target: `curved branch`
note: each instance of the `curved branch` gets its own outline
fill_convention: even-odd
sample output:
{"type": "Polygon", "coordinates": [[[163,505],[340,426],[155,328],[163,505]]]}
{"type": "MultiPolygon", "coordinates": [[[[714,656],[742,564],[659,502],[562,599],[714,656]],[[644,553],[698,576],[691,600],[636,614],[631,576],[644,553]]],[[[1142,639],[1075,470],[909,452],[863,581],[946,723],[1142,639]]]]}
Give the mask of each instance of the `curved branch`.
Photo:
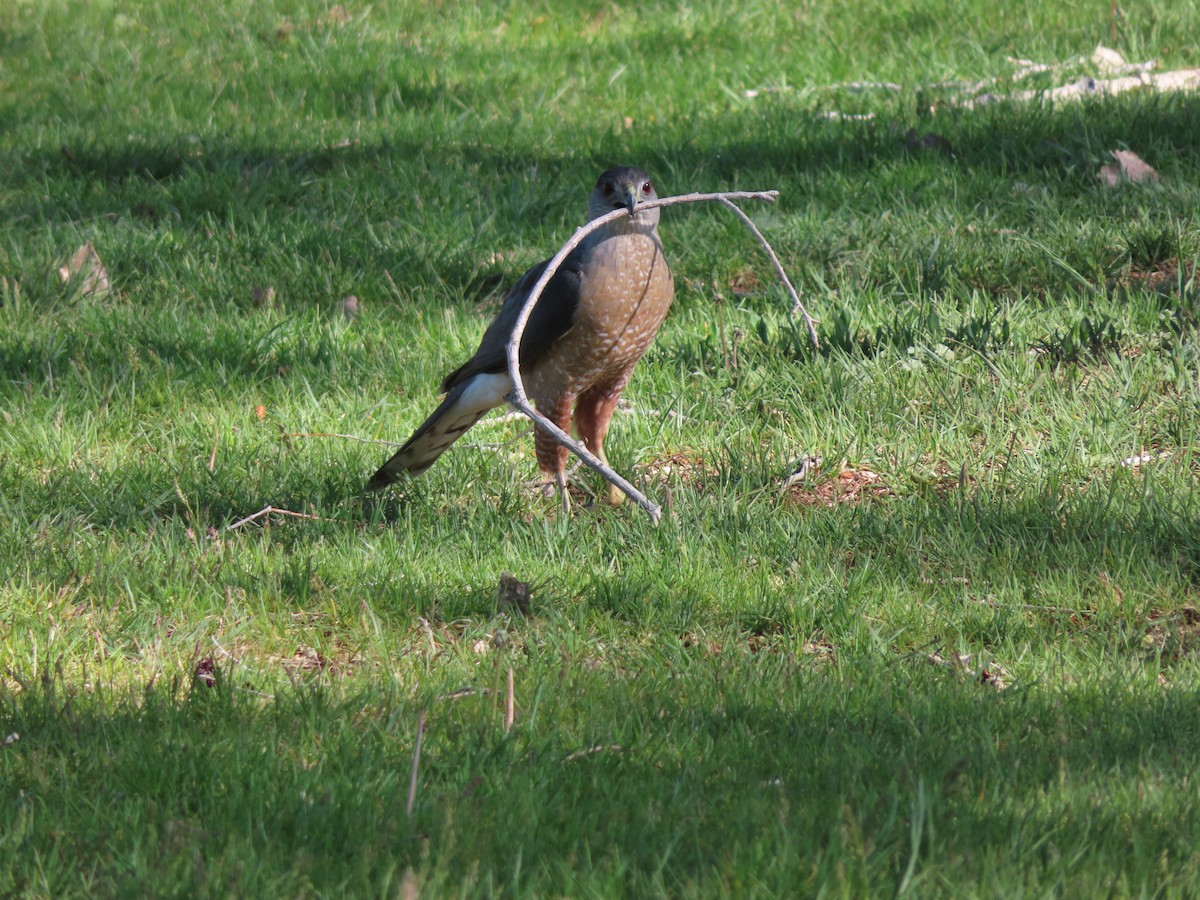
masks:
{"type": "Polygon", "coordinates": [[[819,349],[819,341],[814,319],[810,315],[802,303],[798,294],[787,275],[775,252],[759,229],[744,211],[730,200],[725,197],[721,197],[720,202],[735,213],[757,239],[769,258],[786,289],[793,301],[793,314],[799,311],[805,320],[814,349],[819,349]]]}
{"type": "MultiPolygon", "coordinates": [[[[566,447],[583,462],[620,490],[647,512],[656,525],[661,515],[661,508],[593,454],[580,442],[573,439],[533,407],[526,393],[519,369],[519,353],[522,337],[534,306],[549,282],[568,255],[592,233],[607,224],[630,214],[621,208],[595,218],[580,227],[547,264],[543,272],[530,291],[519,313],[506,347],[507,366],[512,388],[507,399],[512,406],[530,418],[559,444],[566,447]]],[[[744,213],[730,201],[752,199],[774,202],[780,194],[777,190],[685,194],[643,202],[636,208],[646,209],[697,202],[716,201],[730,207],[749,228],[767,252],[794,301],[794,312],[797,308],[803,313],[814,343],[817,339],[813,323],[765,238],[744,213]]]]}

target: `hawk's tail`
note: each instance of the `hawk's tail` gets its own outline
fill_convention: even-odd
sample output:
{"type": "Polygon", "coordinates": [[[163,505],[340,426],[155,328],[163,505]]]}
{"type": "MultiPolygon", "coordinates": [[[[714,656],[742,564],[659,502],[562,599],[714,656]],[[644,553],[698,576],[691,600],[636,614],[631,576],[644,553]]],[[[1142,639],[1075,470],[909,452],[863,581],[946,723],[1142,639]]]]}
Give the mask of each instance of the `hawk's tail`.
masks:
{"type": "Polygon", "coordinates": [[[447,449],[487,412],[502,403],[510,385],[507,374],[482,373],[451,389],[442,402],[400,449],[366,483],[366,491],[377,491],[396,481],[406,472],[414,476],[423,473],[447,449]]]}

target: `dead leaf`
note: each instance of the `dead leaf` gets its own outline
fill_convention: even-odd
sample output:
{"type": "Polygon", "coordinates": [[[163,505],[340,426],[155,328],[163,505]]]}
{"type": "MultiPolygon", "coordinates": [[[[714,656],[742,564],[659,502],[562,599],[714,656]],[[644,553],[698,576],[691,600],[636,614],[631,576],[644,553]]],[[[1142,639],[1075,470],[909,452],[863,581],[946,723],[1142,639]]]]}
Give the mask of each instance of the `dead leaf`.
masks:
{"type": "Polygon", "coordinates": [[[255,307],[260,308],[271,308],[275,307],[276,292],[274,287],[264,287],[256,285],[252,290],[252,300],[255,307]]]}
{"type": "Polygon", "coordinates": [[[258,419],[261,420],[265,419],[266,415],[266,411],[265,406],[261,405],[255,405],[254,412],[258,419]]]}
{"type": "Polygon", "coordinates": [[[735,297],[745,297],[756,293],[761,287],[760,281],[756,272],[751,269],[744,269],[735,273],[731,278],[729,284],[731,290],[735,297]]]}
{"type": "Polygon", "coordinates": [[[1125,151],[1117,150],[1110,153],[1118,165],[1109,164],[1103,165],[1096,176],[1109,187],[1115,187],[1123,180],[1138,184],[1159,182],[1160,177],[1156,170],[1131,151],[1125,151]]]}
{"type": "Polygon", "coordinates": [[[1200,654],[1200,610],[1192,606],[1186,606],[1177,610],[1171,611],[1152,610],[1143,640],[1146,649],[1161,655],[1164,659],[1172,661],[1187,657],[1193,658],[1200,654]]]}
{"type": "Polygon", "coordinates": [[[331,666],[332,662],[314,648],[307,646],[302,646],[297,648],[292,657],[282,661],[288,669],[303,671],[321,671],[331,666]]]}
{"type": "Polygon", "coordinates": [[[0,276],[0,301],[9,296],[15,300],[20,298],[20,283],[14,278],[11,280],[4,276],[0,276]]]}
{"type": "Polygon", "coordinates": [[[79,278],[81,296],[94,294],[103,295],[108,293],[110,289],[109,276],[96,251],[91,240],[79,247],[69,261],[57,271],[63,284],[79,278]]]}
{"type": "Polygon", "coordinates": [[[202,659],[198,662],[194,671],[194,680],[201,683],[210,688],[215,686],[216,682],[216,666],[213,657],[209,656],[202,659]]]}
{"type": "Polygon", "coordinates": [[[357,318],[360,313],[360,304],[358,298],[354,295],[349,295],[340,300],[340,308],[344,317],[349,320],[353,320],[357,318]]]}
{"type": "Polygon", "coordinates": [[[635,465],[634,470],[639,476],[652,483],[662,486],[676,482],[694,486],[718,476],[720,471],[707,463],[701,455],[691,451],[681,450],[674,452],[668,452],[663,455],[635,465]]]}
{"type": "Polygon", "coordinates": [[[810,487],[797,479],[784,488],[784,495],[794,502],[804,506],[823,506],[831,508],[842,503],[858,503],[870,499],[890,496],[892,492],[879,474],[867,469],[847,469],[839,470],[836,477],[822,479],[810,487]]]}
{"type": "Polygon", "coordinates": [[[531,609],[531,597],[530,584],[519,580],[509,573],[504,571],[500,577],[497,589],[497,603],[499,610],[511,613],[518,612],[523,616],[529,616],[531,609]]]}
{"type": "Polygon", "coordinates": [[[993,661],[978,665],[973,664],[971,654],[952,654],[948,657],[943,657],[940,653],[934,652],[927,657],[928,661],[935,666],[945,667],[958,674],[972,677],[982,685],[989,686],[996,690],[1004,690],[1008,685],[1007,681],[1011,676],[1005,667],[993,661]]]}

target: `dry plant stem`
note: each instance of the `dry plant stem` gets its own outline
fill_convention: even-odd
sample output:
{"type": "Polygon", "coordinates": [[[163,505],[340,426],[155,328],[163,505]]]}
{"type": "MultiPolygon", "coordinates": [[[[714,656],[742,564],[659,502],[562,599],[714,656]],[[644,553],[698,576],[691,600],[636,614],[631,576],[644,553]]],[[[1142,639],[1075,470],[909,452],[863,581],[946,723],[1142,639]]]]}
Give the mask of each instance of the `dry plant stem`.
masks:
{"type": "Polygon", "coordinates": [[[814,320],[803,305],[796,290],[792,284],[777,256],[765,237],[749,217],[735,204],[722,196],[720,202],[735,213],[757,239],[769,258],[793,302],[792,313],[800,312],[805,321],[814,349],[819,349],[819,341],[814,320]]]}
{"type": "Polygon", "coordinates": [[[257,512],[247,516],[228,526],[226,530],[234,530],[257,519],[274,514],[284,515],[307,520],[318,521],[326,521],[323,517],[278,508],[268,505],[257,512]]]}
{"type": "Polygon", "coordinates": [[[514,680],[513,668],[510,665],[507,672],[507,688],[505,712],[505,734],[507,735],[511,730],[513,726],[515,715],[514,680]]]}
{"type": "Polygon", "coordinates": [[[397,442],[366,438],[359,436],[348,434],[336,433],[318,432],[316,433],[289,433],[286,437],[293,438],[332,438],[347,439],[364,443],[376,444],[394,448],[402,445],[397,442]]]}
{"type": "Polygon", "coordinates": [[[215,429],[213,448],[208,463],[208,470],[210,473],[214,472],[220,439],[220,430],[219,427],[215,429]]]}
{"type": "Polygon", "coordinates": [[[417,733],[414,748],[406,806],[406,815],[411,817],[417,792],[419,765],[423,741],[425,716],[425,712],[422,710],[418,712],[417,733]]]}
{"type": "MultiPolygon", "coordinates": [[[[519,352],[522,336],[533,308],[546,286],[568,255],[594,231],[630,213],[624,210],[615,210],[596,218],[579,228],[548,263],[541,276],[533,286],[515,322],[513,332],[506,346],[508,368],[512,389],[507,399],[513,407],[530,418],[559,444],[566,447],[582,461],[623,492],[649,514],[656,525],[661,515],[661,507],[651,501],[597,457],[542,415],[529,402],[519,371],[519,352]]],[[[663,198],[638,204],[638,210],[696,202],[713,201],[725,203],[732,200],[755,199],[773,203],[778,197],[778,191],[696,193],[663,198]]],[[[765,245],[765,239],[758,233],[759,240],[765,245]]],[[[743,221],[750,221],[742,214],[743,221]]]]}
{"type": "Polygon", "coordinates": [[[623,752],[623,747],[619,744],[610,744],[608,745],[596,745],[582,750],[576,751],[564,757],[563,762],[569,762],[584,758],[591,755],[604,752],[613,752],[618,753],[623,752]]]}

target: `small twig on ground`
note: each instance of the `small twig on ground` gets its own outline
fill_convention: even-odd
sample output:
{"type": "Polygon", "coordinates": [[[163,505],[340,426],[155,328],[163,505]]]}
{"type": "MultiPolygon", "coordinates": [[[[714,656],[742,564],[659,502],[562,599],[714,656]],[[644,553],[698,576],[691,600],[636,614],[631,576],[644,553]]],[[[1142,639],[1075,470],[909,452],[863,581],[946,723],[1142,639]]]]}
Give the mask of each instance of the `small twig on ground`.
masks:
{"type": "Polygon", "coordinates": [[[346,439],[365,443],[376,444],[391,447],[397,447],[402,446],[397,442],[387,441],[379,439],[372,439],[350,434],[336,433],[318,432],[316,433],[289,433],[286,437],[293,438],[335,438],[346,439]]]}
{"type": "Polygon", "coordinates": [[[564,758],[563,762],[569,762],[602,752],[613,752],[618,753],[623,752],[624,748],[619,744],[597,745],[577,751],[571,753],[564,758]]]}
{"type": "Polygon", "coordinates": [[[831,85],[833,89],[854,90],[858,91],[865,90],[883,90],[891,92],[898,92],[903,89],[902,85],[896,83],[886,82],[854,81],[850,82],[844,82],[831,85]]]}
{"type": "Polygon", "coordinates": [[[273,514],[285,515],[297,518],[315,521],[335,521],[321,517],[279,508],[270,505],[227,526],[227,530],[233,530],[264,517],[273,514]]]}
{"type": "Polygon", "coordinates": [[[431,655],[436,655],[438,651],[437,645],[431,624],[427,618],[418,616],[418,621],[424,634],[429,642],[431,655]]]}
{"type": "Polygon", "coordinates": [[[385,267],[384,274],[394,296],[398,299],[402,300],[405,298],[398,288],[389,271],[385,267]]]}
{"type": "Polygon", "coordinates": [[[455,690],[447,694],[440,697],[438,701],[450,701],[478,695],[485,696],[492,694],[491,689],[487,688],[476,688],[471,686],[467,686],[455,690]]]}
{"type": "Polygon", "coordinates": [[[215,428],[213,448],[208,463],[208,470],[211,474],[214,472],[218,450],[220,439],[220,431],[219,426],[215,428]]]}
{"type": "MultiPolygon", "coordinates": [[[[1006,60],[1016,68],[1012,73],[978,80],[955,80],[914,85],[914,89],[950,92],[959,96],[949,101],[967,109],[999,101],[1022,102],[1043,99],[1053,101],[1074,101],[1087,97],[1111,96],[1135,89],[1168,92],[1200,89],[1200,67],[1158,73],[1158,60],[1127,63],[1119,52],[1099,45],[1091,54],[1055,63],[1046,63],[1010,56],[1006,60]],[[1042,74],[1053,75],[1081,67],[1095,71],[1102,77],[1080,77],[1073,83],[1048,89],[1014,91],[1005,89],[1034,75],[1042,74]]],[[[845,82],[809,88],[805,90],[898,92],[904,89],[903,85],[885,82],[845,82]]],[[[752,99],[767,93],[781,93],[796,90],[789,87],[746,89],[745,98],[752,99]]],[[[870,118],[870,113],[854,115],[828,110],[817,115],[836,120],[870,118]]]]}
{"type": "Polygon", "coordinates": [[[510,733],[514,723],[515,715],[514,680],[513,668],[509,666],[507,672],[507,688],[505,712],[505,734],[510,733]]]}
{"type": "MultiPolygon", "coordinates": [[[[656,525],[661,515],[661,507],[653,502],[597,457],[534,408],[528,399],[519,370],[519,352],[522,336],[536,302],[567,256],[594,231],[630,213],[624,210],[615,210],[590,221],[578,229],[549,262],[529,293],[514,325],[513,331],[506,346],[508,368],[512,389],[507,398],[513,407],[530,418],[547,434],[634,501],[649,514],[656,525]]],[[[638,204],[638,210],[697,202],[714,201],[732,206],[744,223],[751,222],[730,200],[754,199],[773,202],[779,197],[778,190],[688,194],[658,199],[638,204]]],[[[780,274],[782,269],[762,234],[750,223],[752,231],[767,249],[780,274]]],[[[804,310],[785,275],[784,280],[794,299],[797,308],[804,310]]],[[[815,344],[816,334],[808,314],[803,312],[815,344]]]]}
{"type": "Polygon", "coordinates": [[[1055,606],[1018,603],[1001,603],[992,597],[980,598],[967,596],[963,601],[997,609],[1006,610],[1011,609],[1034,612],[1042,612],[1080,616],[1090,616],[1095,615],[1095,610],[1087,609],[1077,609],[1055,606]]]}
{"type": "Polygon", "coordinates": [[[406,815],[411,817],[417,792],[419,766],[424,734],[425,710],[418,711],[417,733],[414,747],[406,807],[406,815]]]}

